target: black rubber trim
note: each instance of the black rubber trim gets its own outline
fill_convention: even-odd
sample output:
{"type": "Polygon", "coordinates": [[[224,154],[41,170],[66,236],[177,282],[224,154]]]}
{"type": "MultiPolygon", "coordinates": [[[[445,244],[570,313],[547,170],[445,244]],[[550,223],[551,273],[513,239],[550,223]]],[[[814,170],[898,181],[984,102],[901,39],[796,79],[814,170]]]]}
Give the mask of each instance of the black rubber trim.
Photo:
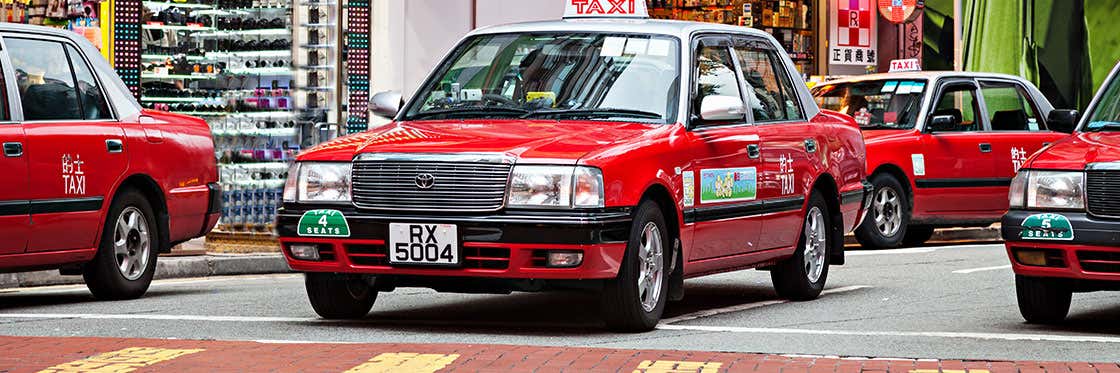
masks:
{"type": "Polygon", "coordinates": [[[30,212],[32,215],[37,214],[58,213],[79,212],[97,211],[101,209],[103,202],[103,197],[91,197],[87,198],[54,199],[50,200],[38,200],[30,201],[30,212]]]}
{"type": "Polygon", "coordinates": [[[1011,210],[1002,219],[1001,234],[1004,240],[1011,243],[1018,242],[1060,246],[1065,245],[1079,245],[1115,247],[1120,240],[1120,220],[1108,220],[1093,217],[1083,212],[1011,210]],[[1022,230],[1021,225],[1028,216],[1042,213],[1052,213],[1062,215],[1069,219],[1074,231],[1074,239],[1069,241],[1059,240],[1025,240],[1020,238],[1022,230]]]}
{"type": "Polygon", "coordinates": [[[696,208],[685,212],[684,217],[685,223],[689,224],[699,222],[738,218],[798,210],[804,207],[805,197],[797,197],[774,199],[729,205],[696,208]]]}
{"type": "Polygon", "coordinates": [[[9,216],[28,215],[30,212],[30,201],[26,200],[19,201],[0,201],[0,216],[9,216]]]}
{"type": "Polygon", "coordinates": [[[1012,178],[961,178],[959,179],[921,179],[915,181],[917,188],[956,188],[979,187],[1003,187],[1010,186],[1012,178]]]}
{"type": "Polygon", "coordinates": [[[209,201],[207,210],[207,214],[211,214],[218,213],[222,211],[223,207],[222,197],[223,191],[219,183],[215,183],[208,184],[209,196],[209,201]]]}
{"type": "Polygon", "coordinates": [[[855,190],[857,191],[846,192],[841,195],[841,204],[847,204],[851,203],[862,202],[865,192],[862,190],[855,190]]]}

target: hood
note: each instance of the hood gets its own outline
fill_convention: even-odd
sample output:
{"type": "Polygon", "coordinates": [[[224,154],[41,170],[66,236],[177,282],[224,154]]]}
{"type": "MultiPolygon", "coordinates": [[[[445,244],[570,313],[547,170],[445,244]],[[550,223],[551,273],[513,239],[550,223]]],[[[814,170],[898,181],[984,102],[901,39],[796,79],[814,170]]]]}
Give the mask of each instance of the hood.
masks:
{"type": "Polygon", "coordinates": [[[882,142],[900,138],[909,138],[916,135],[916,130],[910,129],[905,130],[897,129],[899,130],[891,129],[876,129],[872,130],[861,130],[866,144],[870,145],[877,142],[882,142]]]}
{"type": "Polygon", "coordinates": [[[588,153],[636,136],[663,125],[635,123],[591,121],[488,120],[479,121],[423,121],[394,123],[365,132],[336,139],[319,145],[298,157],[302,161],[348,161],[360,153],[499,153],[515,156],[522,162],[535,163],[573,164],[588,153]]]}
{"type": "Polygon", "coordinates": [[[1067,170],[1084,170],[1089,164],[1100,163],[1120,162],[1120,132],[1081,132],[1057,142],[1034,156],[1028,167],[1038,169],[1067,170]]]}

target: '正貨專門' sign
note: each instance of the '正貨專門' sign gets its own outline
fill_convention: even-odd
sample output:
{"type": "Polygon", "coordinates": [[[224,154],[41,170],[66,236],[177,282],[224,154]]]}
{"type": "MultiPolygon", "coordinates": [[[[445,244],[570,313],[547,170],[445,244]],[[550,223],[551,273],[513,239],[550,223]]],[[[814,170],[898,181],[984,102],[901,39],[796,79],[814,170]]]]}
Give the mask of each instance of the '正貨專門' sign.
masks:
{"type": "Polygon", "coordinates": [[[874,0],[834,0],[829,24],[830,44],[828,59],[830,64],[839,65],[878,65],[877,47],[876,20],[874,16],[876,10],[874,0]]]}

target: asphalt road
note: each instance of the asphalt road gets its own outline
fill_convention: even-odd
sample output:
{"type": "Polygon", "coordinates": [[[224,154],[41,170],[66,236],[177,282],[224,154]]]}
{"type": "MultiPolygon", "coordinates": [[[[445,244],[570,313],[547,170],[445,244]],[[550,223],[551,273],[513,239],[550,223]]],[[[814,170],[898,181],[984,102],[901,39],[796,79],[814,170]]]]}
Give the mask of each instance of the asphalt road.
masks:
{"type": "Polygon", "coordinates": [[[367,320],[340,323],[318,320],[307,302],[301,275],[283,275],[159,281],[142,300],[119,302],[94,302],[83,286],[71,286],[0,291],[0,335],[39,336],[80,336],[277,341],[512,344],[694,350],[840,356],[993,360],[1120,361],[1120,297],[1115,293],[1076,294],[1069,322],[1059,326],[1025,325],[1016,308],[1012,276],[1001,244],[850,253],[849,265],[831,269],[827,294],[813,302],[789,303],[776,299],[767,272],[746,271],[687,281],[686,300],[668,305],[666,320],[653,332],[641,334],[614,334],[603,331],[597,316],[597,297],[579,293],[516,294],[507,296],[443,294],[421,289],[404,289],[382,294],[367,320]]]}

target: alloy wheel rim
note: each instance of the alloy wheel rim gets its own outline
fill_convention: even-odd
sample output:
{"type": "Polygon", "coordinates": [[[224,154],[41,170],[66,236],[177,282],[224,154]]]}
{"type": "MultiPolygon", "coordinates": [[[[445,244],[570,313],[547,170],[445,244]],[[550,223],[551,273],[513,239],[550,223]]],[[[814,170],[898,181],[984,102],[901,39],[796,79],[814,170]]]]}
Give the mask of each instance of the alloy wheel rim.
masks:
{"type": "Polygon", "coordinates": [[[902,210],[899,195],[892,188],[883,188],[878,191],[874,202],[875,216],[874,222],[877,229],[882,236],[887,237],[894,237],[899,231],[902,224],[902,210]]]}
{"type": "Polygon", "coordinates": [[[151,244],[148,224],[145,216],[138,208],[130,206],[121,212],[116,221],[113,240],[114,254],[118,270],[128,281],[134,281],[143,276],[147,269],[149,262],[149,255],[151,251],[151,244]]]}
{"type": "Polygon", "coordinates": [[[827,246],[827,238],[826,225],[824,220],[824,216],[819,207],[814,206],[809,212],[806,218],[804,233],[804,258],[805,272],[810,282],[815,283],[821,278],[825,264],[825,254],[827,246]]]}
{"type": "Polygon", "coordinates": [[[641,234],[641,241],[638,254],[639,263],[639,274],[637,283],[641,305],[645,312],[652,312],[657,305],[661,294],[664,267],[662,238],[660,230],[654,222],[649,222],[644,227],[641,234]]]}

